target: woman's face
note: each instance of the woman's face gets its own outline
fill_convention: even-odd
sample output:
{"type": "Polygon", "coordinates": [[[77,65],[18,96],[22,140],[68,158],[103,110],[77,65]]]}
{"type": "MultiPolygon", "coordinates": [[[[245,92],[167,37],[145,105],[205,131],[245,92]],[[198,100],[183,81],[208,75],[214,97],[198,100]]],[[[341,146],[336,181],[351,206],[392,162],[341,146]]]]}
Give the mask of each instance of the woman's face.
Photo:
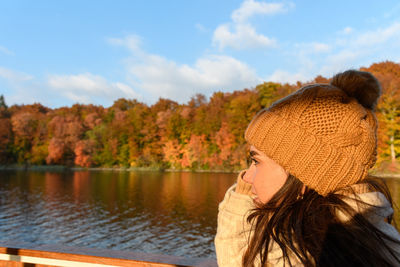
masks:
{"type": "Polygon", "coordinates": [[[252,184],[252,193],[256,196],[254,200],[256,203],[260,203],[264,204],[268,202],[272,197],[285,183],[289,173],[284,170],[281,166],[266,155],[262,152],[257,149],[252,145],[250,148],[250,154],[252,162],[250,166],[246,171],[243,177],[244,181],[252,184]]]}

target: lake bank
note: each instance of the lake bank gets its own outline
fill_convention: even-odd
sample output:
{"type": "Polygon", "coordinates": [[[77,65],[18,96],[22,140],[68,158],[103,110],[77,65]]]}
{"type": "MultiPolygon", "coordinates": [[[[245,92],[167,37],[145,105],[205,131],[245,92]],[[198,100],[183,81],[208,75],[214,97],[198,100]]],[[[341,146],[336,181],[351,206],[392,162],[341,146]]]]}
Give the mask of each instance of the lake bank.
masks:
{"type": "Polygon", "coordinates": [[[203,173],[237,173],[240,171],[224,170],[213,170],[193,169],[195,170],[189,169],[166,169],[154,167],[92,167],[88,168],[82,167],[72,167],[60,165],[0,165],[0,170],[19,170],[42,171],[63,171],[67,170],[74,171],[138,171],[161,172],[180,172],[203,173]]]}
{"type": "MultiPolygon", "coordinates": [[[[161,172],[179,172],[202,173],[237,173],[240,171],[224,170],[210,170],[194,169],[196,170],[188,169],[166,169],[151,167],[93,167],[89,168],[79,167],[72,167],[60,165],[0,165],[0,170],[18,170],[41,171],[67,171],[65,170],[74,171],[136,171],[161,172]]],[[[372,175],[384,178],[400,178],[400,173],[393,172],[387,171],[378,171],[374,170],[369,173],[372,175]]]]}

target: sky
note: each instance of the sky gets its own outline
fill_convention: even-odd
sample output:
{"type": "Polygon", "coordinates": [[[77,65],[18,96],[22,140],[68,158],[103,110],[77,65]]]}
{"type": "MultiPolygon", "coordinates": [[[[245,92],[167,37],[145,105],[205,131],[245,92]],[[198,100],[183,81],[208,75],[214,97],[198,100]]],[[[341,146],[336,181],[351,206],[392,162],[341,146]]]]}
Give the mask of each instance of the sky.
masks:
{"type": "Polygon", "coordinates": [[[208,97],[217,91],[228,92],[250,88],[266,81],[289,83],[310,81],[318,75],[329,77],[338,72],[353,68],[367,67],[371,64],[387,60],[400,63],[400,4],[399,0],[387,1],[351,1],[335,0],[313,1],[202,0],[198,1],[177,0],[115,1],[96,0],[74,1],[15,0],[0,2],[0,94],[4,95],[7,105],[40,103],[51,108],[70,106],[76,103],[101,105],[108,107],[119,98],[133,99],[153,105],[160,97],[186,104],[195,94],[200,93],[208,97]]]}

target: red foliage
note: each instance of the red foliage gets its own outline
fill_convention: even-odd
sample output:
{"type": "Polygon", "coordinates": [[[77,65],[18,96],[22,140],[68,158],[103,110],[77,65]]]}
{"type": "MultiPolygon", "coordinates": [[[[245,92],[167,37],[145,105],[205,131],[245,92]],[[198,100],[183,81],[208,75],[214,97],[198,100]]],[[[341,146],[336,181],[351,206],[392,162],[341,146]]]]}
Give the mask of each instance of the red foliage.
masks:
{"type": "Polygon", "coordinates": [[[181,162],[182,167],[185,168],[193,168],[196,162],[198,167],[204,164],[204,160],[207,156],[206,138],[205,134],[200,136],[192,134],[190,137],[189,141],[186,145],[185,147],[181,148],[182,157],[181,162]]]}
{"type": "Polygon", "coordinates": [[[84,121],[84,125],[90,129],[92,129],[96,126],[100,124],[102,121],[102,120],[97,113],[91,113],[86,116],[84,121]]]}
{"type": "Polygon", "coordinates": [[[92,154],[94,151],[95,145],[94,141],[90,140],[81,140],[76,143],[76,145],[74,151],[75,155],[75,159],[74,163],[79,166],[86,167],[90,167],[93,165],[92,154]]]}
{"type": "Polygon", "coordinates": [[[58,116],[53,117],[49,123],[48,128],[50,132],[54,137],[62,140],[66,143],[68,147],[73,148],[76,142],[80,140],[84,132],[84,128],[82,124],[77,116],[71,115],[62,116],[56,115],[58,116]]]}
{"type": "Polygon", "coordinates": [[[219,157],[222,161],[227,161],[229,158],[231,154],[231,150],[235,143],[235,138],[233,134],[229,131],[227,123],[223,122],[221,127],[219,131],[216,133],[215,137],[215,141],[220,150],[219,157]]]}
{"type": "MultiPolygon", "coordinates": [[[[71,107],[64,107],[52,110],[39,104],[29,105],[16,105],[9,107],[3,104],[0,110],[0,161],[11,159],[19,163],[43,164],[45,158],[48,164],[78,165],[87,167],[95,165],[104,166],[169,166],[176,169],[186,168],[233,169],[238,170],[246,167],[246,154],[248,149],[243,134],[249,122],[259,110],[305,85],[299,82],[294,85],[265,82],[252,89],[246,89],[230,93],[216,92],[207,100],[205,96],[200,94],[196,95],[186,104],[179,104],[172,100],[160,98],[154,105],[149,106],[136,100],[118,99],[112,107],[106,108],[100,106],[76,104],[71,107]]],[[[377,107],[377,116],[379,121],[378,138],[378,158],[380,163],[389,160],[396,163],[400,154],[400,64],[389,62],[381,62],[362,69],[373,73],[381,82],[383,91],[377,107]]],[[[319,75],[312,82],[326,83],[330,80],[319,75]]]]}
{"type": "Polygon", "coordinates": [[[65,142],[60,139],[53,137],[50,141],[48,148],[48,155],[46,159],[46,163],[49,164],[63,164],[63,159],[65,151],[65,142]]]}
{"type": "Polygon", "coordinates": [[[29,112],[22,112],[16,114],[12,116],[11,121],[12,125],[12,129],[16,136],[19,137],[31,139],[34,136],[36,128],[35,125],[37,121],[35,115],[29,112]]]}

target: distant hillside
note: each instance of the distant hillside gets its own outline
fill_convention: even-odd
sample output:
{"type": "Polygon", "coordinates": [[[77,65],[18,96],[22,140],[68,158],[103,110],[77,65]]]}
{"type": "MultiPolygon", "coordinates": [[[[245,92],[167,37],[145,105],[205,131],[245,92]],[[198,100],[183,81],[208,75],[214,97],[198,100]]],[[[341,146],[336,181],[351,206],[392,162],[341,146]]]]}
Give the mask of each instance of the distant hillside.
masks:
{"type": "MultiPolygon", "coordinates": [[[[40,104],[7,106],[3,97],[0,98],[0,164],[58,165],[90,167],[95,166],[116,166],[182,169],[227,170],[238,170],[247,167],[247,147],[242,134],[253,116],[261,109],[268,106],[276,100],[296,90],[305,84],[299,83],[294,85],[266,82],[251,89],[245,89],[231,93],[215,92],[209,100],[199,94],[195,96],[186,104],[180,104],[168,99],[161,99],[151,107],[132,99],[118,99],[109,109],[100,106],[75,104],[71,107],[52,109],[45,107],[40,104]]],[[[381,62],[362,69],[373,73],[381,82],[383,89],[383,94],[378,104],[377,115],[379,121],[378,144],[378,167],[387,164],[393,167],[400,153],[400,64],[389,62],[381,62]]],[[[310,82],[327,83],[329,79],[319,76],[310,82]]]]}

